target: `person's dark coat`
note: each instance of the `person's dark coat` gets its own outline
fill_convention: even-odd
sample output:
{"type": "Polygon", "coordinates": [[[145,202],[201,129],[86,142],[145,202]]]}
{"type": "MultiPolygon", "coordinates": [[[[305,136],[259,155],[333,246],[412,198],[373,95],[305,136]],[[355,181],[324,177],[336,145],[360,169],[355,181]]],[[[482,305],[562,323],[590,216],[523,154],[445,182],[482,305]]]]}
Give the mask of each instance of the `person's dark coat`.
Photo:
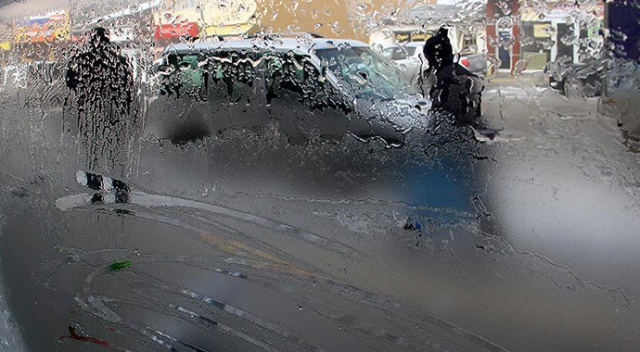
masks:
{"type": "Polygon", "coordinates": [[[448,38],[448,31],[443,26],[438,33],[427,41],[424,48],[424,56],[428,59],[429,69],[426,76],[429,83],[429,94],[432,100],[434,109],[449,112],[455,116],[457,123],[464,125],[471,125],[476,124],[481,112],[480,108],[482,87],[478,81],[478,77],[454,61],[454,56],[452,46],[448,38]]]}
{"type": "Polygon", "coordinates": [[[126,57],[119,54],[117,47],[110,42],[104,29],[98,28],[93,30],[86,45],[70,58],[65,78],[66,85],[73,93],[73,107],[77,112],[78,139],[85,150],[82,154],[86,156],[86,161],[82,167],[92,171],[118,176],[124,172],[125,163],[129,139],[135,126],[136,115],[133,108],[133,78],[131,66],[126,57]]]}
{"type": "Polygon", "coordinates": [[[94,103],[97,98],[106,99],[115,106],[117,106],[120,113],[129,113],[133,102],[132,89],[132,78],[131,69],[126,57],[119,55],[115,46],[111,44],[103,28],[95,28],[90,36],[88,46],[72,57],[69,63],[65,79],[67,86],[79,95],[79,103],[82,105],[94,103]]]}

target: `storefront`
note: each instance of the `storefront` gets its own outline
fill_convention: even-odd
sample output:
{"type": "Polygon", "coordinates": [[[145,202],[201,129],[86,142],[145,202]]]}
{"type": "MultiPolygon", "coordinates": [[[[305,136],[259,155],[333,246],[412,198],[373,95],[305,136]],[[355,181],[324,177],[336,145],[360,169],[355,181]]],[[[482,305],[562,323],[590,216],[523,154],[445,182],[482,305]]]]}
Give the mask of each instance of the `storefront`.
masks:
{"type": "Polygon", "coordinates": [[[519,23],[514,15],[520,12],[520,5],[518,0],[504,1],[492,0],[488,0],[486,11],[487,20],[488,20],[486,28],[487,38],[486,44],[489,55],[499,61],[499,69],[512,70],[521,58],[520,34],[521,30],[519,23]]]}
{"type": "Polygon", "coordinates": [[[374,49],[378,50],[399,44],[404,44],[412,42],[424,42],[434,35],[437,31],[439,27],[434,26],[430,28],[425,28],[418,26],[412,25],[410,26],[386,26],[378,29],[372,32],[369,39],[369,43],[374,49]]]}
{"type": "Polygon", "coordinates": [[[589,9],[580,9],[571,3],[555,4],[552,9],[545,11],[538,10],[531,8],[522,8],[521,17],[523,35],[522,48],[522,57],[527,63],[527,70],[542,70],[547,62],[563,59],[563,61],[576,63],[582,61],[579,54],[585,41],[595,41],[600,40],[598,32],[604,15],[604,3],[599,3],[589,9]]]}
{"type": "Polygon", "coordinates": [[[388,23],[372,31],[369,38],[369,44],[375,48],[384,48],[399,44],[413,42],[424,42],[437,33],[443,24],[448,28],[449,36],[454,52],[459,53],[466,50],[478,52],[478,28],[483,26],[479,23],[469,23],[461,21],[452,21],[463,9],[453,5],[439,5],[434,3],[419,5],[407,10],[388,23]]]}
{"type": "Polygon", "coordinates": [[[237,0],[227,6],[221,6],[213,0],[205,0],[199,1],[190,0],[172,4],[165,0],[154,12],[152,16],[153,30],[153,36],[156,43],[156,56],[160,55],[164,48],[172,43],[195,40],[198,38],[239,36],[248,33],[255,25],[255,17],[257,6],[255,0],[237,0]]]}
{"type": "Polygon", "coordinates": [[[522,32],[527,39],[522,44],[522,58],[528,63],[526,68],[539,70],[543,69],[547,62],[551,61],[553,48],[555,39],[553,24],[552,22],[542,20],[538,14],[532,11],[525,11],[522,15],[522,32]]]}

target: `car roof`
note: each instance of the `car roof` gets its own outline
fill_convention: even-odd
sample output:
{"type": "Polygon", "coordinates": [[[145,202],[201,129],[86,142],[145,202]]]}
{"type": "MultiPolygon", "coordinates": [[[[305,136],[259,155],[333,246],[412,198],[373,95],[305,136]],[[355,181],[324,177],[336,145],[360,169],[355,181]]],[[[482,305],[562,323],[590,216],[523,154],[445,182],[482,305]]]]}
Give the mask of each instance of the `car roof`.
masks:
{"type": "Polygon", "coordinates": [[[313,38],[308,40],[304,38],[272,38],[274,39],[255,38],[251,39],[230,39],[219,41],[213,40],[209,40],[193,43],[181,43],[171,44],[165,48],[164,53],[188,54],[193,53],[208,52],[220,50],[227,51],[245,50],[250,51],[263,51],[267,50],[284,51],[290,51],[290,50],[309,53],[313,50],[334,48],[343,45],[347,45],[353,47],[370,47],[362,41],[343,39],[313,38]]]}

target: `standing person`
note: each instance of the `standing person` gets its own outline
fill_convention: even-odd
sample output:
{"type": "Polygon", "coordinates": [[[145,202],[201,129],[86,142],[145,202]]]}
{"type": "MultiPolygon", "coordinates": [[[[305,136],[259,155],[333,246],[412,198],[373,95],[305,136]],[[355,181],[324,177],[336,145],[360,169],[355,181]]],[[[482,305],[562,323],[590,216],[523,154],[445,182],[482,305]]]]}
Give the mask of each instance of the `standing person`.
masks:
{"type": "Polygon", "coordinates": [[[445,27],[441,27],[436,35],[428,39],[424,47],[424,55],[427,59],[429,66],[426,75],[426,81],[428,88],[428,92],[432,100],[434,109],[453,114],[458,125],[477,125],[481,112],[481,94],[483,87],[478,81],[478,77],[454,61],[454,55],[452,46],[448,37],[448,31],[445,27]]]}
{"type": "Polygon", "coordinates": [[[129,189],[124,182],[113,179],[125,177],[127,168],[129,145],[136,123],[136,116],[133,106],[133,78],[131,66],[126,57],[120,55],[116,46],[111,43],[104,28],[94,28],[88,38],[88,43],[71,57],[65,78],[66,84],[75,94],[75,103],[78,115],[78,134],[82,163],[86,170],[78,172],[77,178],[79,182],[87,181],[85,185],[100,192],[95,195],[93,201],[102,203],[105,190],[111,189],[115,190],[115,201],[124,202],[128,200],[129,189]],[[102,175],[110,175],[114,178],[108,178],[102,175]]]}

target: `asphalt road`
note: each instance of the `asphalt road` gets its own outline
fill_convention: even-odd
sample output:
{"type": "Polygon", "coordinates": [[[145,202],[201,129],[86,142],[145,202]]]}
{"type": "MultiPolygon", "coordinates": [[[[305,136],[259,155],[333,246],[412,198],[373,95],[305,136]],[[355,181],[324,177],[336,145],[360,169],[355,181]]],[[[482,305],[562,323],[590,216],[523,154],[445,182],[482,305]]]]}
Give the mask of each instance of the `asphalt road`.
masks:
{"type": "Polygon", "coordinates": [[[638,155],[627,151],[615,120],[598,114],[598,100],[568,100],[551,91],[515,81],[491,85],[484,94],[485,120],[501,132],[494,140],[461,132],[436,145],[427,138],[395,150],[376,142],[366,144],[353,139],[304,147],[291,146],[275,133],[259,137],[239,133],[180,146],[148,137],[128,147],[126,174],[119,178],[131,188],[127,202],[116,202],[116,191],[108,188],[98,204],[87,180],[73,122],[53,100],[30,99],[35,93],[12,94],[0,102],[0,260],[9,313],[29,351],[639,351],[640,341],[640,282],[636,279],[640,263],[638,155]]]}

